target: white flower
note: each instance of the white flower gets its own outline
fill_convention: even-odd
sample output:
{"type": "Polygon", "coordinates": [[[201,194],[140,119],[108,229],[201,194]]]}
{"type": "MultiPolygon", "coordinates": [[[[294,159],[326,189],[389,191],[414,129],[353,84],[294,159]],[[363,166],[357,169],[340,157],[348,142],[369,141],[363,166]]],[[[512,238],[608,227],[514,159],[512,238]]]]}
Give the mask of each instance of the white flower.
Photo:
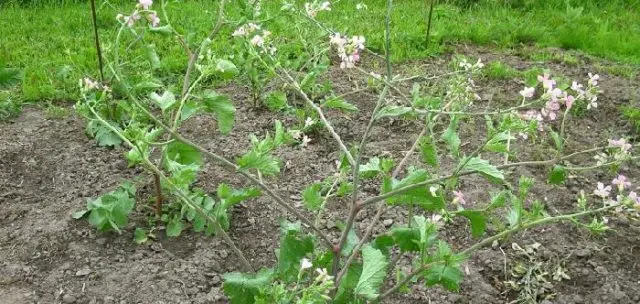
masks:
{"type": "Polygon", "coordinates": [[[525,98],[529,98],[533,97],[535,90],[535,88],[531,87],[525,87],[524,89],[519,92],[519,94],[525,98]]]}
{"type": "Polygon", "coordinates": [[[316,271],[318,274],[318,276],[316,278],[317,281],[324,282],[332,280],[333,278],[334,277],[330,276],[325,268],[319,269],[321,268],[317,268],[316,271]]]}
{"type": "Polygon", "coordinates": [[[304,135],[302,139],[301,147],[302,145],[302,147],[306,147],[311,141],[311,139],[306,135],[304,135]]]}
{"type": "Polygon", "coordinates": [[[436,192],[439,188],[439,186],[431,186],[429,189],[430,192],[433,197],[437,197],[438,196],[436,192]]]}
{"type": "Polygon", "coordinates": [[[305,128],[307,128],[312,126],[315,122],[311,117],[307,117],[305,121],[304,129],[305,128]]]}
{"type": "Polygon", "coordinates": [[[605,187],[603,183],[599,182],[597,184],[597,189],[594,190],[593,194],[602,198],[608,198],[610,194],[611,188],[611,186],[607,186],[605,187]]]}
{"type": "Polygon", "coordinates": [[[301,267],[300,265],[301,270],[303,270],[311,268],[313,265],[308,259],[304,258],[301,261],[301,267]]]}
{"type": "Polygon", "coordinates": [[[597,74],[588,73],[589,78],[588,83],[588,84],[593,86],[597,86],[600,76],[597,74]]]}
{"type": "Polygon", "coordinates": [[[264,45],[264,41],[263,37],[259,35],[255,35],[250,41],[250,42],[252,45],[260,47],[264,45]]]}

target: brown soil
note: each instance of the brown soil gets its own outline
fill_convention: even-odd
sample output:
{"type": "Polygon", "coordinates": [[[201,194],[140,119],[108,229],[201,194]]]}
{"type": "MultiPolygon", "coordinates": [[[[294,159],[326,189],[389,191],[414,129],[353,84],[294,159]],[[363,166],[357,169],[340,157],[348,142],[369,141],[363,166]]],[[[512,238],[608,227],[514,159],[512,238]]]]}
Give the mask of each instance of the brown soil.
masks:
{"type": "MultiPolygon", "coordinates": [[[[61,121],[48,119],[37,109],[28,108],[13,122],[0,124],[0,303],[225,303],[220,279],[224,272],[240,270],[239,264],[229,248],[220,240],[188,232],[175,239],[163,238],[138,246],[133,243],[133,224],[145,225],[145,211],[140,208],[132,215],[132,226],[122,235],[97,233],[84,221],[72,220],[71,214],[85,206],[86,200],[113,189],[122,180],[135,177],[143,171],[128,168],[120,150],[99,148],[85,136],[83,122],[75,116],[61,121]]],[[[551,283],[548,303],[640,303],[639,270],[640,230],[639,223],[612,217],[609,223],[615,230],[602,237],[595,237],[568,224],[543,227],[521,233],[493,248],[483,249],[465,265],[468,272],[459,294],[452,294],[440,288],[415,287],[413,294],[396,296],[387,303],[510,303],[518,295],[504,286],[517,259],[511,245],[514,241],[523,246],[537,242],[541,244],[538,260],[562,263],[572,279],[551,283]]],[[[627,134],[628,126],[619,116],[617,108],[639,94],[638,81],[602,74],[601,85],[604,91],[598,110],[569,123],[569,151],[578,151],[607,143],[605,139],[627,134]]],[[[238,106],[237,124],[230,136],[220,136],[215,130],[215,123],[207,117],[196,117],[184,129],[184,134],[206,147],[229,157],[236,157],[249,145],[248,134],[273,129],[274,119],[293,122],[287,115],[252,109],[246,90],[232,87],[226,89],[238,106]]],[[[279,219],[288,216],[265,196],[235,208],[230,234],[255,267],[270,266],[275,262],[279,219]]],[[[337,155],[335,143],[328,136],[316,134],[308,148],[284,148],[278,153],[287,164],[282,175],[269,181],[283,197],[299,203],[302,188],[332,173],[337,155]]],[[[589,191],[597,181],[612,180],[611,173],[593,172],[570,178],[566,186],[545,185],[547,168],[520,168],[511,175],[514,181],[521,175],[536,176],[535,195],[543,200],[551,214],[573,210],[576,193],[581,189],[589,191]]],[[[413,122],[382,122],[373,129],[367,155],[389,155],[398,160],[410,146],[420,128],[413,122]]],[[[377,96],[367,93],[349,99],[362,110],[351,116],[335,113],[329,115],[336,129],[348,143],[355,143],[363,132],[377,96]]],[[[460,53],[480,57],[485,61],[500,60],[520,70],[536,65],[549,68],[568,77],[582,80],[592,67],[589,62],[577,67],[569,67],[559,63],[532,63],[514,55],[498,54],[483,48],[459,48],[460,53]]],[[[483,80],[479,83],[484,106],[489,98],[500,104],[516,99],[522,84],[519,80],[483,80]]],[[[200,176],[198,186],[212,192],[220,181],[243,187],[244,182],[215,164],[208,163],[200,176]]],[[[338,238],[337,222],[343,220],[348,212],[345,201],[332,201],[321,226],[334,238],[338,238]]],[[[465,223],[457,222],[442,233],[456,250],[473,243],[465,223]]],[[[460,181],[468,201],[481,201],[487,198],[486,181],[476,177],[468,177],[460,181]]],[[[484,122],[476,121],[464,125],[461,135],[465,152],[471,152],[481,140],[475,134],[483,134],[484,122]]],[[[406,65],[401,70],[435,73],[446,71],[447,57],[406,65]]],[[[519,145],[518,161],[544,156],[546,150],[535,150],[525,145],[519,145]]],[[[401,225],[406,219],[408,211],[396,208],[388,210],[382,218],[401,225]]],[[[358,215],[358,229],[366,227],[375,210],[368,209],[358,215]]],[[[637,186],[640,182],[638,166],[621,169],[637,186]]],[[[337,69],[332,76],[337,83],[348,83],[348,75],[337,69]]],[[[377,186],[366,184],[364,196],[377,195],[377,186]]],[[[139,206],[147,202],[141,197],[139,206]]],[[[384,229],[382,222],[377,231],[384,229]]]]}

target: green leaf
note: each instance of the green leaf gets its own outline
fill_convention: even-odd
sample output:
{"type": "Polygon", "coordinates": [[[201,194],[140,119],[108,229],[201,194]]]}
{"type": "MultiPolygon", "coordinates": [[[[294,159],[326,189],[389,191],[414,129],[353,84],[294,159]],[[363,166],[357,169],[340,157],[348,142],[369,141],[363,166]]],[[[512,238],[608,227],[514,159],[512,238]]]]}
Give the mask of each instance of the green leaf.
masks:
{"type": "Polygon", "coordinates": [[[562,153],[563,149],[563,143],[562,139],[558,133],[552,130],[550,130],[550,135],[555,145],[556,149],[559,153],[562,153]]]}
{"type": "Polygon", "coordinates": [[[332,303],[337,304],[353,304],[355,296],[354,292],[362,273],[362,264],[356,263],[355,262],[350,265],[341,281],[336,294],[335,299],[332,303]]]}
{"type": "Polygon", "coordinates": [[[398,245],[401,251],[408,252],[416,252],[420,251],[420,230],[416,228],[397,227],[391,230],[394,242],[398,245]]]}
{"type": "Polygon", "coordinates": [[[136,228],[134,234],[134,242],[139,245],[144,243],[148,241],[148,237],[146,232],[145,230],[140,228],[136,228]]]}
{"type": "Polygon", "coordinates": [[[302,194],[303,200],[305,207],[311,211],[318,211],[321,207],[323,202],[323,198],[320,192],[322,186],[319,184],[315,184],[306,188],[302,194]]]}
{"type": "Polygon", "coordinates": [[[363,269],[358,282],[354,290],[355,294],[366,298],[367,299],[372,300],[378,297],[378,291],[386,275],[386,269],[388,262],[386,258],[382,252],[374,248],[369,244],[362,249],[363,265],[363,269]]]}
{"type": "Polygon", "coordinates": [[[395,106],[387,106],[382,108],[376,113],[375,114],[375,118],[376,120],[387,117],[394,117],[403,116],[414,111],[411,107],[395,106]]]}
{"type": "Polygon", "coordinates": [[[163,25],[165,26],[152,27],[154,26],[149,26],[148,30],[152,33],[155,33],[163,35],[170,35],[173,33],[172,28],[172,27],[168,25],[163,25]]]}
{"type": "Polygon", "coordinates": [[[461,143],[461,141],[457,133],[458,122],[457,118],[452,118],[451,122],[445,132],[441,136],[447,145],[453,156],[458,157],[460,156],[459,150],[461,143]]]}
{"type": "Polygon", "coordinates": [[[144,46],[145,54],[153,70],[159,69],[161,66],[160,59],[153,44],[149,44],[144,46]]]}
{"type": "Polygon", "coordinates": [[[439,264],[435,264],[427,269],[425,273],[426,286],[431,286],[439,284],[451,291],[455,291],[459,290],[459,286],[463,279],[464,274],[459,268],[447,265],[439,264]]]}
{"type": "Polygon", "coordinates": [[[486,160],[482,159],[478,157],[474,157],[470,159],[466,159],[461,160],[460,165],[464,165],[463,169],[467,169],[472,171],[476,171],[480,173],[486,177],[492,180],[500,180],[500,181],[504,180],[504,176],[502,172],[492,165],[486,160]]]}
{"type": "Polygon", "coordinates": [[[171,218],[167,224],[166,229],[166,235],[169,237],[178,237],[181,233],[183,229],[183,224],[181,218],[182,217],[176,216],[172,218],[171,218]]]}
{"type": "Polygon", "coordinates": [[[112,130],[96,120],[91,120],[87,126],[86,130],[89,135],[95,139],[99,146],[103,147],[108,146],[117,147],[122,143],[122,139],[115,133],[112,130]]]}
{"type": "Polygon", "coordinates": [[[353,112],[358,111],[358,108],[354,105],[347,102],[343,99],[338,97],[329,97],[322,105],[322,107],[333,109],[346,110],[344,111],[353,112]]]}
{"type": "Polygon", "coordinates": [[[565,167],[564,167],[560,165],[555,165],[552,169],[550,173],[548,181],[550,184],[559,185],[564,183],[566,178],[567,173],[565,167]]]}
{"type": "Polygon", "coordinates": [[[231,304],[250,304],[254,303],[255,296],[259,294],[260,290],[269,286],[273,278],[273,271],[269,269],[264,269],[255,274],[245,274],[236,272],[226,273],[223,276],[224,281],[223,286],[224,293],[229,299],[231,304]]]}
{"type": "Polygon", "coordinates": [[[243,201],[251,199],[257,197],[261,195],[261,191],[257,188],[232,189],[231,187],[225,184],[221,183],[218,187],[217,192],[218,197],[225,202],[225,207],[230,207],[239,203],[243,201]]]}
{"type": "Polygon", "coordinates": [[[502,153],[507,153],[509,152],[507,148],[506,142],[511,139],[512,140],[516,139],[512,135],[511,137],[509,132],[508,131],[504,131],[493,136],[487,143],[484,148],[484,150],[493,152],[502,153]]]}
{"type": "Polygon", "coordinates": [[[434,142],[430,137],[425,136],[420,139],[419,146],[422,159],[425,163],[433,167],[438,167],[438,155],[437,148],[434,142]]]}
{"type": "MultiPolygon", "coordinates": [[[[428,211],[434,211],[441,210],[445,205],[444,196],[439,192],[435,197],[429,189],[430,185],[424,185],[393,196],[385,200],[390,204],[401,204],[403,205],[414,204],[428,211]]],[[[383,184],[383,192],[385,193],[402,188],[424,182],[430,177],[427,171],[423,169],[410,171],[409,175],[400,181],[394,180],[390,180],[386,178],[383,184]]]]}
{"type": "Polygon", "coordinates": [[[370,178],[374,177],[379,174],[378,173],[382,172],[381,163],[379,158],[377,157],[373,157],[369,159],[368,163],[364,164],[365,165],[360,165],[359,169],[360,175],[364,178],[370,178]]]}
{"type": "Polygon", "coordinates": [[[389,250],[395,243],[394,239],[393,237],[389,235],[384,234],[376,237],[372,243],[372,246],[376,249],[380,250],[382,252],[386,255],[388,255],[389,251],[389,250]]]}
{"type": "Polygon", "coordinates": [[[465,217],[470,221],[472,233],[472,237],[479,237],[483,235],[486,229],[486,223],[487,219],[482,212],[474,210],[462,210],[457,212],[458,214],[465,217]]]}
{"type": "Polygon", "coordinates": [[[169,91],[165,91],[162,95],[158,95],[157,93],[153,92],[149,95],[150,98],[163,112],[170,108],[177,103],[174,94],[169,91]]]}
{"type": "Polygon", "coordinates": [[[237,162],[241,169],[255,169],[260,170],[261,173],[266,176],[275,175],[279,173],[279,164],[278,160],[274,157],[270,155],[266,154],[262,154],[255,151],[251,151],[238,159],[237,162]]]}
{"type": "MultiPolygon", "coordinates": [[[[357,245],[359,241],[359,239],[354,229],[353,226],[347,235],[347,239],[345,244],[343,248],[342,247],[341,255],[346,257],[350,255],[352,251],[357,245]]],[[[344,230],[344,227],[339,227],[343,230],[344,230]]]]}
{"type": "Polygon", "coordinates": [[[204,109],[208,112],[213,113],[216,117],[218,124],[219,129],[222,134],[226,134],[230,132],[234,124],[236,110],[231,101],[227,96],[217,94],[214,90],[209,90],[203,95],[204,101],[204,109]]]}
{"type": "Polygon", "coordinates": [[[235,64],[232,62],[228,60],[222,59],[218,59],[217,58],[215,72],[216,70],[217,75],[224,79],[228,79],[232,78],[237,75],[239,71],[235,64]]]}
{"type": "Polygon", "coordinates": [[[72,214],[72,218],[76,219],[80,219],[87,215],[91,211],[89,210],[80,210],[78,211],[77,211],[72,214]]]}
{"type": "Polygon", "coordinates": [[[285,228],[286,230],[281,238],[279,251],[278,264],[278,273],[280,277],[286,281],[291,281],[296,279],[299,270],[301,261],[307,254],[312,253],[314,248],[313,243],[313,238],[309,236],[306,236],[298,229],[285,228]]]}
{"type": "Polygon", "coordinates": [[[191,101],[186,101],[183,106],[181,113],[181,118],[180,116],[181,121],[184,121],[188,119],[196,113],[199,109],[198,105],[194,101],[190,100],[191,101]]]}
{"type": "Polygon", "coordinates": [[[191,146],[187,144],[178,141],[174,141],[167,145],[166,155],[168,159],[173,160],[181,164],[185,165],[198,164],[202,164],[201,154],[198,150],[191,146]]]}

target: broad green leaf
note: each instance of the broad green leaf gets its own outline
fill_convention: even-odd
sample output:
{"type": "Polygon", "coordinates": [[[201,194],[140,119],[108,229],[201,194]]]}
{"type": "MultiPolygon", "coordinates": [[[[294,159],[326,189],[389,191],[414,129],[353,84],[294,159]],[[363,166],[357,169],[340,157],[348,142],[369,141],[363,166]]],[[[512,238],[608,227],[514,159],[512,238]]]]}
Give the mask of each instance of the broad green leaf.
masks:
{"type": "Polygon", "coordinates": [[[169,237],[178,237],[181,233],[183,229],[183,224],[181,218],[178,216],[171,218],[167,224],[166,229],[166,235],[169,237]]]}
{"type": "Polygon", "coordinates": [[[203,96],[204,100],[204,109],[208,112],[213,113],[216,117],[218,124],[219,129],[222,134],[226,134],[230,132],[234,124],[236,110],[231,101],[227,96],[219,94],[212,90],[208,90],[203,96]]]}
{"type": "MultiPolygon", "coordinates": [[[[438,196],[434,196],[429,189],[430,185],[423,185],[393,196],[385,200],[390,204],[404,204],[402,205],[414,204],[426,210],[432,211],[441,210],[445,205],[444,196],[440,193],[436,193],[438,196]]],[[[412,170],[407,177],[399,181],[386,178],[383,184],[383,192],[385,193],[402,188],[424,182],[430,177],[427,171],[423,169],[412,170]]]]}
{"type": "Polygon", "coordinates": [[[323,198],[320,192],[322,186],[319,184],[315,184],[306,188],[302,194],[303,200],[305,207],[311,211],[317,211],[321,207],[323,202],[323,198]]]}
{"type": "Polygon", "coordinates": [[[163,84],[159,82],[161,81],[153,80],[147,80],[135,84],[133,88],[133,93],[138,94],[143,94],[145,95],[150,92],[162,88],[163,84]]]}
{"type": "Polygon", "coordinates": [[[278,273],[280,277],[286,281],[290,281],[295,280],[299,271],[301,260],[308,254],[312,253],[314,248],[313,243],[313,238],[309,236],[305,236],[301,231],[291,229],[287,229],[281,238],[279,251],[278,266],[278,273]]]}
{"type": "Polygon", "coordinates": [[[420,229],[416,228],[399,227],[391,230],[394,242],[398,245],[401,251],[408,252],[417,252],[421,250],[420,243],[420,229]]]}
{"type": "Polygon", "coordinates": [[[458,157],[460,156],[459,150],[461,143],[461,141],[457,133],[458,123],[457,118],[452,118],[448,127],[441,137],[445,142],[447,146],[453,155],[453,156],[458,157]]]}
{"type": "Polygon", "coordinates": [[[97,128],[94,134],[94,137],[98,144],[98,146],[104,147],[107,146],[117,147],[122,143],[122,139],[115,133],[108,128],[100,124],[97,128]]]}
{"type": "Polygon", "coordinates": [[[149,95],[150,98],[163,112],[170,108],[177,103],[174,94],[169,91],[165,91],[162,95],[158,95],[157,93],[153,92],[149,95]]]}
{"type": "Polygon", "coordinates": [[[167,158],[165,162],[165,166],[168,171],[171,172],[170,178],[171,182],[180,188],[184,189],[184,190],[188,189],[191,184],[196,180],[198,172],[200,168],[198,164],[189,164],[185,165],[167,158]]]}
{"type": "Polygon", "coordinates": [[[217,75],[224,79],[228,79],[232,78],[237,75],[239,71],[235,64],[232,62],[228,60],[222,59],[217,59],[216,63],[216,67],[215,72],[216,70],[217,75]]]}
{"type": "Polygon", "coordinates": [[[405,115],[409,113],[413,112],[413,109],[409,107],[397,106],[387,106],[382,108],[376,113],[375,114],[375,118],[376,120],[387,117],[396,117],[405,115]]]}
{"type": "Polygon", "coordinates": [[[225,207],[229,207],[237,204],[243,201],[251,199],[257,197],[261,195],[261,191],[257,188],[253,188],[233,189],[229,186],[222,183],[218,185],[217,194],[220,199],[225,201],[225,207]]]}
{"type": "Polygon", "coordinates": [[[389,235],[385,234],[376,237],[372,243],[373,248],[380,250],[382,252],[386,255],[388,255],[389,251],[390,248],[394,246],[395,242],[393,237],[389,235]]]}
{"type": "Polygon", "coordinates": [[[560,165],[555,165],[552,169],[550,173],[548,181],[550,184],[559,185],[564,183],[566,178],[567,173],[564,167],[560,165]]]}
{"type": "MultiPolygon", "coordinates": [[[[352,226],[352,228],[347,235],[347,239],[345,244],[343,248],[342,247],[341,255],[346,257],[350,255],[352,251],[357,245],[359,241],[359,239],[354,228],[352,226]]],[[[343,230],[344,230],[344,227],[339,227],[343,230]]]]}
{"type": "Polygon", "coordinates": [[[458,267],[451,266],[440,264],[435,264],[427,269],[424,274],[427,286],[431,286],[439,284],[451,291],[458,291],[460,283],[462,282],[464,274],[458,267]]]}
{"type": "Polygon", "coordinates": [[[256,169],[261,171],[263,175],[268,176],[275,175],[280,172],[279,163],[277,159],[273,156],[266,154],[262,154],[254,151],[250,151],[238,159],[237,162],[241,169],[256,169]]]}
{"type": "Polygon", "coordinates": [[[184,103],[181,113],[181,115],[180,120],[184,121],[188,119],[194,115],[199,109],[198,105],[194,101],[190,100],[184,103]]]}
{"type": "Polygon", "coordinates": [[[102,202],[106,205],[111,205],[111,220],[119,227],[123,228],[127,225],[128,221],[128,217],[129,213],[133,210],[135,204],[135,200],[126,193],[119,189],[111,195],[107,195],[103,196],[102,202]]]}
{"type": "Polygon", "coordinates": [[[347,111],[352,112],[358,111],[358,108],[354,105],[347,102],[343,99],[338,97],[331,97],[325,101],[321,106],[326,108],[333,109],[338,109],[347,111]]]}
{"type": "Polygon", "coordinates": [[[484,148],[484,150],[493,152],[502,153],[507,153],[509,152],[507,148],[506,142],[511,139],[512,140],[516,139],[512,135],[511,137],[509,132],[508,131],[504,131],[493,136],[487,143],[484,148]]]}
{"type": "Polygon", "coordinates": [[[489,205],[486,209],[494,209],[503,207],[506,203],[506,201],[509,195],[509,191],[505,190],[504,190],[497,193],[492,193],[491,196],[491,200],[489,205]]]}
{"type": "Polygon", "coordinates": [[[364,164],[365,165],[360,165],[359,169],[360,175],[364,178],[372,178],[379,174],[382,171],[380,159],[377,157],[373,157],[369,159],[368,163],[364,164]]]}
{"type": "Polygon", "coordinates": [[[502,172],[492,165],[486,160],[482,159],[478,157],[474,157],[470,159],[461,159],[460,165],[464,165],[464,167],[460,169],[465,169],[478,172],[492,180],[504,180],[504,176],[502,172]]]}
{"type": "Polygon", "coordinates": [[[144,46],[145,52],[145,54],[153,70],[159,69],[161,65],[159,56],[158,55],[155,48],[155,45],[151,44],[149,44],[144,46]]]}
{"type": "Polygon", "coordinates": [[[463,210],[458,212],[458,214],[465,217],[470,220],[472,235],[474,237],[479,237],[483,235],[486,229],[486,223],[487,219],[482,212],[474,210],[463,210]]]}
{"type": "Polygon", "coordinates": [[[80,210],[78,211],[77,211],[72,214],[72,218],[76,219],[80,219],[87,215],[90,211],[91,210],[80,210]]]}
{"type": "Polygon", "coordinates": [[[354,292],[362,273],[362,264],[354,262],[350,265],[341,281],[336,294],[335,299],[332,303],[337,304],[353,304],[355,296],[354,292]]]}
{"type": "Polygon", "coordinates": [[[166,155],[168,159],[173,160],[179,163],[184,165],[197,164],[202,164],[201,154],[198,150],[191,146],[187,144],[178,141],[174,141],[167,145],[166,155]]]}
{"type": "Polygon", "coordinates": [[[223,276],[224,281],[223,286],[224,293],[229,299],[231,304],[250,304],[254,303],[255,296],[258,295],[261,288],[267,288],[273,280],[273,271],[269,269],[264,269],[255,274],[247,274],[235,272],[229,273],[225,273],[223,276]]]}
{"type": "Polygon", "coordinates": [[[381,251],[374,248],[369,244],[362,249],[363,265],[362,273],[354,290],[355,294],[370,300],[372,300],[378,297],[379,289],[386,275],[386,269],[388,262],[386,257],[381,251]]]}
{"type": "Polygon", "coordinates": [[[134,234],[134,242],[139,245],[144,243],[148,241],[148,237],[146,232],[145,230],[140,228],[136,228],[134,234]]]}
{"type": "Polygon", "coordinates": [[[433,140],[429,137],[425,136],[420,139],[419,147],[422,159],[425,163],[433,167],[438,167],[438,157],[437,148],[433,140]]]}

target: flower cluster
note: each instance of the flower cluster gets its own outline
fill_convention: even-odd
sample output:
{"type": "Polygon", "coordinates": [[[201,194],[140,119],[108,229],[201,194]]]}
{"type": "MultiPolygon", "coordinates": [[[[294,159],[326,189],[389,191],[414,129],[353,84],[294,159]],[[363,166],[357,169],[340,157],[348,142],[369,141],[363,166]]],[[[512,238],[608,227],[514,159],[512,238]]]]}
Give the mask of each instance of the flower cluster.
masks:
{"type": "Polygon", "coordinates": [[[334,33],[336,34],[330,36],[330,44],[335,46],[341,61],[340,68],[353,68],[360,59],[360,51],[364,49],[365,38],[362,36],[354,36],[348,39],[345,35],[345,38],[338,33],[334,33]]]}
{"type": "Polygon", "coordinates": [[[79,85],[81,89],[81,91],[85,92],[94,91],[94,90],[98,91],[111,92],[111,88],[106,85],[105,85],[86,77],[87,78],[84,78],[79,81],[79,85]]]}
{"type": "Polygon", "coordinates": [[[237,28],[232,34],[233,37],[243,37],[250,38],[249,40],[250,44],[256,47],[261,48],[267,51],[272,55],[276,53],[276,48],[268,43],[271,33],[270,31],[262,29],[259,25],[252,23],[248,23],[237,28]]]}
{"type": "Polygon", "coordinates": [[[610,185],[605,185],[599,181],[597,184],[597,188],[593,192],[594,195],[603,199],[606,206],[619,206],[615,209],[620,212],[624,206],[628,207],[630,209],[640,210],[640,197],[635,191],[631,191],[627,194],[623,195],[624,190],[631,188],[631,182],[623,175],[619,175],[612,180],[610,185]],[[618,193],[615,200],[611,198],[612,186],[616,187],[618,193]]]}
{"type": "Polygon", "coordinates": [[[480,72],[484,65],[480,58],[474,63],[468,62],[466,58],[462,58],[460,62],[456,65],[464,71],[456,75],[450,82],[446,92],[446,102],[450,106],[443,110],[448,110],[457,111],[464,110],[467,106],[471,105],[474,101],[482,99],[475,91],[476,86],[472,77],[480,72]]]}
{"type": "Polygon", "coordinates": [[[158,27],[160,24],[160,19],[157,14],[157,12],[150,9],[153,3],[153,0],[139,0],[135,10],[128,17],[122,14],[118,14],[116,17],[117,20],[124,23],[129,27],[133,27],[137,21],[142,19],[141,13],[145,15],[146,19],[152,27],[158,27]]]}
{"type": "Polygon", "coordinates": [[[307,15],[312,18],[316,16],[318,12],[323,11],[329,11],[331,10],[330,6],[330,2],[326,1],[322,2],[315,1],[312,3],[305,3],[304,7],[307,15]]]}
{"type": "MultiPolygon", "coordinates": [[[[556,81],[549,76],[546,72],[544,75],[538,75],[537,81],[542,84],[543,92],[540,98],[546,101],[544,107],[539,110],[528,110],[520,114],[521,119],[529,121],[537,121],[539,126],[539,130],[544,130],[543,121],[548,120],[552,121],[557,119],[558,113],[563,107],[567,110],[571,109],[576,101],[583,100],[587,101],[587,109],[589,109],[597,107],[597,95],[601,92],[598,87],[598,83],[599,75],[588,74],[588,84],[586,90],[582,85],[573,80],[570,90],[563,90],[558,87],[556,81]]],[[[536,89],[535,87],[526,87],[518,93],[523,97],[523,100],[534,97],[536,89]]]]}

